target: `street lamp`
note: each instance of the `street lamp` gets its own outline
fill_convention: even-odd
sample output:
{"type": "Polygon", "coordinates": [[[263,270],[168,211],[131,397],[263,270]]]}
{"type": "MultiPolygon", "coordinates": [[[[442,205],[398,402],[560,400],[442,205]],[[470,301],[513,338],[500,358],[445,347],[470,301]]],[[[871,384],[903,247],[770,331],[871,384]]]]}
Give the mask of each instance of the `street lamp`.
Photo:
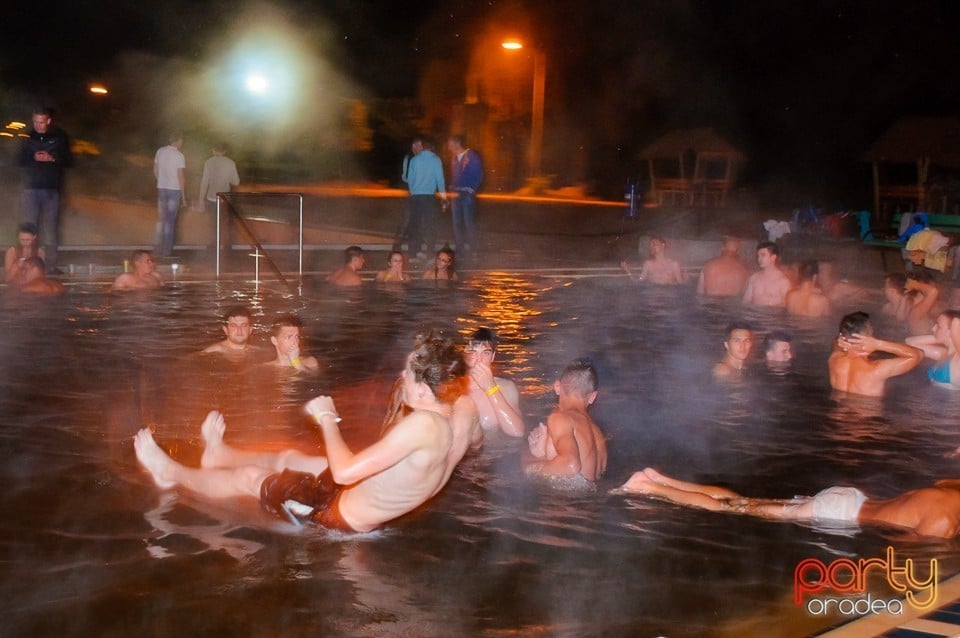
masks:
{"type": "MultiPolygon", "coordinates": [[[[544,52],[536,48],[532,48],[533,62],[533,77],[531,137],[528,153],[528,165],[531,178],[537,178],[541,176],[544,122],[545,72],[546,61],[544,52]]],[[[523,42],[515,39],[502,41],[501,45],[505,50],[516,51],[524,48],[523,42]]]]}

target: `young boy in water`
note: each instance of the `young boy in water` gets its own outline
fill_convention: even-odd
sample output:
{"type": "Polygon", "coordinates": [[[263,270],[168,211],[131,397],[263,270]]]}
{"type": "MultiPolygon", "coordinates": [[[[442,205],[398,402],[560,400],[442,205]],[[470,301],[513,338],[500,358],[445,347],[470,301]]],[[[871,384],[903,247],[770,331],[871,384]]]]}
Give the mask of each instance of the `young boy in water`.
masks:
{"type": "Polygon", "coordinates": [[[628,481],[611,492],[622,494],[641,494],[665,499],[676,504],[719,512],[740,513],[773,520],[804,520],[883,524],[907,529],[921,536],[952,538],[960,534],[960,479],[947,479],[939,481],[932,486],[906,492],[887,500],[868,499],[859,489],[851,487],[830,487],[811,497],[798,497],[791,499],[766,499],[745,497],[725,488],[682,481],[662,474],[651,468],[632,474],[628,481]]]}
{"type": "Polygon", "coordinates": [[[558,406],[550,415],[546,425],[541,424],[531,432],[528,438],[529,454],[524,454],[521,461],[525,474],[533,476],[542,476],[552,479],[559,484],[569,483],[571,487],[595,488],[595,484],[605,470],[607,461],[607,449],[604,435],[588,413],[588,408],[596,400],[598,383],[596,370],[590,360],[578,359],[568,365],[554,384],[554,390],[558,397],[558,406]]]}
{"type": "Polygon", "coordinates": [[[292,315],[283,315],[273,325],[271,329],[272,334],[270,340],[276,351],[276,358],[267,364],[283,369],[292,369],[298,371],[316,372],[319,368],[319,361],[313,356],[300,356],[300,342],[303,323],[298,318],[292,315]]]}
{"type": "Polygon", "coordinates": [[[744,372],[748,363],[753,344],[753,330],[751,325],[744,322],[733,322],[727,326],[723,343],[725,351],[725,357],[713,367],[714,377],[721,380],[740,377],[744,372]]]}
{"type": "Polygon", "coordinates": [[[497,350],[497,337],[490,328],[479,328],[470,335],[464,351],[464,359],[468,369],[470,378],[469,393],[477,407],[482,427],[487,431],[498,429],[510,436],[521,437],[525,432],[524,420],[519,407],[519,393],[515,384],[509,379],[493,376],[493,364],[497,350]]]}
{"type": "Polygon", "coordinates": [[[630,269],[627,259],[621,262],[621,267],[634,281],[648,281],[653,284],[672,285],[685,283],[682,270],[678,262],[665,256],[666,242],[662,237],[652,236],[648,243],[650,258],[644,261],[639,275],[634,275],[630,269]]]}
{"type": "Polygon", "coordinates": [[[252,329],[250,312],[246,307],[237,305],[229,308],[224,313],[222,329],[225,335],[224,339],[205,348],[202,352],[220,354],[233,358],[242,358],[258,350],[252,346],[248,342],[252,329]]]}

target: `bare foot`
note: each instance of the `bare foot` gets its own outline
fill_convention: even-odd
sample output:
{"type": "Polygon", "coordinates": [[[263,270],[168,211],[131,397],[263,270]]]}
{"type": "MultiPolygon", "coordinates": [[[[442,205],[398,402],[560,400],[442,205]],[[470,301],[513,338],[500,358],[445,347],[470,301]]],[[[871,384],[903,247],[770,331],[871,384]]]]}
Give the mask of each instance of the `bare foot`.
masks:
{"type": "Polygon", "coordinates": [[[642,472],[650,481],[664,485],[670,485],[670,481],[668,477],[664,476],[655,469],[650,467],[646,467],[642,472]]]}
{"type": "Polygon", "coordinates": [[[623,485],[610,491],[611,494],[629,494],[633,493],[646,494],[652,492],[657,483],[648,476],[645,469],[644,471],[634,473],[623,485]]]}
{"type": "Polygon", "coordinates": [[[201,467],[216,467],[219,454],[223,444],[223,437],[226,425],[225,420],[222,414],[215,410],[209,412],[201,426],[201,434],[205,444],[204,451],[200,461],[201,467]]]}
{"type": "Polygon", "coordinates": [[[157,445],[149,428],[143,428],[134,437],[134,446],[137,458],[142,465],[149,471],[158,487],[162,489],[168,489],[173,487],[177,484],[162,477],[172,459],[157,445]]]}

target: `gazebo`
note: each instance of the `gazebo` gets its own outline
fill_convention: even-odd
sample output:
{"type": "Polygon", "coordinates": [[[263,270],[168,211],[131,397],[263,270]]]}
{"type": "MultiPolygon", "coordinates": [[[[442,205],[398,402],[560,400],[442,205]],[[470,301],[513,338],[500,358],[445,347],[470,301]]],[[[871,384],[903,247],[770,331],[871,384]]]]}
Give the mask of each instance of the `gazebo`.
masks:
{"type": "Polygon", "coordinates": [[[649,197],[659,205],[712,206],[725,206],[728,195],[746,158],[741,152],[711,128],[699,128],[673,131],[659,138],[640,152],[639,158],[648,163],[649,197]]]}
{"type": "Polygon", "coordinates": [[[953,213],[955,201],[960,193],[960,117],[909,117],[897,121],[871,145],[861,159],[872,164],[874,194],[874,209],[880,219],[887,219],[894,208],[899,207],[905,212],[918,211],[937,213],[953,213]]]}

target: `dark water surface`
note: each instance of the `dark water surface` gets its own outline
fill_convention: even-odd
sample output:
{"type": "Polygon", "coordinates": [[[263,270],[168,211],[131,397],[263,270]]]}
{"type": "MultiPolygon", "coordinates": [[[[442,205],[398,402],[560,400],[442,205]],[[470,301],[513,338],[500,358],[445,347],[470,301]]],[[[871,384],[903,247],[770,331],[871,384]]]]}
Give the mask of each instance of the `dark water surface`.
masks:
{"type": "Polygon", "coordinates": [[[835,322],[802,325],[771,313],[745,312],[735,303],[699,302],[690,291],[641,289],[620,279],[564,280],[493,273],[450,289],[419,285],[403,292],[370,289],[351,299],[336,299],[320,286],[305,285],[300,297],[242,283],[184,284],[155,294],[118,296],[79,286],[61,300],[0,300],[0,470],[5,488],[0,495],[0,636],[341,636],[800,636],[838,621],[811,617],[793,603],[793,572],[799,560],[880,557],[892,545],[900,557],[939,561],[941,575],[960,569],[957,542],[908,542],[887,529],[835,530],[684,509],[660,502],[605,494],[648,464],[684,479],[720,483],[749,495],[779,497],[813,493],[832,484],[855,484],[879,498],[947,476],[960,476],[960,463],[943,455],[960,444],[959,395],[929,385],[920,371],[893,382],[884,400],[853,401],[831,395],[824,367],[835,322]],[[528,428],[545,418],[553,404],[551,380],[569,358],[588,355],[598,364],[602,391],[593,413],[610,437],[610,463],[598,494],[556,494],[524,480],[518,466],[519,441],[490,440],[482,454],[465,460],[442,493],[419,510],[368,536],[345,538],[293,528],[269,518],[247,500],[205,501],[177,491],[160,492],[136,463],[130,439],[141,424],[154,424],[161,444],[184,462],[197,464],[200,455],[199,422],[212,407],[226,413],[228,443],[315,450],[319,436],[300,413],[301,404],[319,392],[334,394],[349,444],[362,447],[376,437],[390,385],[417,330],[434,326],[462,334],[481,324],[496,328],[503,341],[496,364],[521,387],[528,428]],[[237,301],[254,308],[257,341],[269,347],[265,331],[278,313],[294,311],[306,321],[304,350],[323,357],[323,374],[301,378],[194,354],[221,336],[216,316],[237,301]],[[789,327],[800,356],[786,375],[771,374],[761,363],[743,383],[719,387],[709,376],[728,320],[746,316],[760,328],[789,327]]]}

